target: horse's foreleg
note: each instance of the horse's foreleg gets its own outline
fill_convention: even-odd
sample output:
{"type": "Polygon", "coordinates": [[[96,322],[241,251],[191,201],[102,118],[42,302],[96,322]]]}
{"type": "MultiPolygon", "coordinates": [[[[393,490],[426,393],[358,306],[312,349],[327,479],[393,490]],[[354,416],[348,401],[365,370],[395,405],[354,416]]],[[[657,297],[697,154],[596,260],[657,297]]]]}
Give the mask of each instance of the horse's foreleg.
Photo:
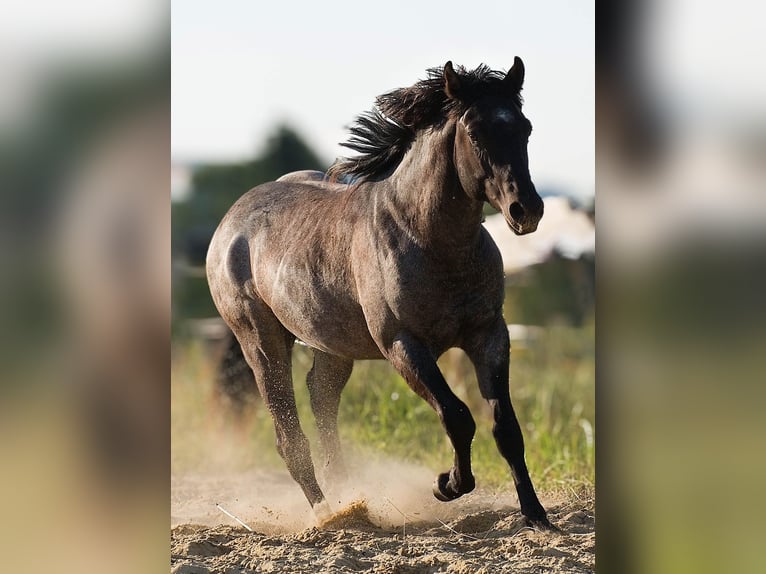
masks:
{"type": "Polygon", "coordinates": [[[510,344],[507,327],[501,318],[493,328],[475,337],[465,349],[475,367],[480,391],[492,408],[494,418],[493,435],[500,453],[509,463],[520,503],[522,513],[530,522],[543,526],[550,526],[544,509],[538,499],[529,475],[525,460],[523,436],[510,399],[509,378],[510,344]]]}
{"type": "Polygon", "coordinates": [[[338,432],[337,419],[341,393],[351,374],[353,367],[352,360],[331,355],[315,349],[313,365],[307,376],[307,384],[310,396],[311,406],[316,422],[320,440],[326,459],[326,471],[331,480],[338,481],[345,478],[345,467],[342,456],[338,432]]]}
{"type": "Polygon", "coordinates": [[[430,350],[418,340],[406,334],[401,334],[393,342],[387,353],[387,357],[413,390],[430,404],[437,413],[453,446],[455,454],[454,464],[451,470],[438,476],[434,485],[434,496],[441,501],[453,500],[473,490],[476,484],[471,470],[470,449],[475,430],[475,423],[468,408],[451,390],[440,371],[430,350]]]}

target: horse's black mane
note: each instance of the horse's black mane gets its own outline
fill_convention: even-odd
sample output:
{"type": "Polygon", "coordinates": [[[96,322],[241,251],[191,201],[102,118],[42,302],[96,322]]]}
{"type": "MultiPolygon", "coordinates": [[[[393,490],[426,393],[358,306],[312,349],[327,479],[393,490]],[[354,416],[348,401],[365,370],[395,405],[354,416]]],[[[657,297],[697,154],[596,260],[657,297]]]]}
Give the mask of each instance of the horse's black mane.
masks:
{"type": "Polygon", "coordinates": [[[482,64],[470,72],[460,65],[455,68],[460,81],[460,93],[458,98],[449,98],[444,91],[444,67],[427,69],[427,78],[410,87],[398,89],[379,96],[373,109],[360,115],[350,129],[351,137],[342,145],[361,154],[351,158],[341,158],[328,169],[327,174],[332,180],[353,179],[360,181],[374,179],[387,173],[401,161],[418,130],[443,124],[447,119],[460,117],[470,105],[482,96],[496,94],[511,98],[517,106],[522,106],[520,93],[510,94],[502,82],[505,73],[493,70],[482,64]]]}

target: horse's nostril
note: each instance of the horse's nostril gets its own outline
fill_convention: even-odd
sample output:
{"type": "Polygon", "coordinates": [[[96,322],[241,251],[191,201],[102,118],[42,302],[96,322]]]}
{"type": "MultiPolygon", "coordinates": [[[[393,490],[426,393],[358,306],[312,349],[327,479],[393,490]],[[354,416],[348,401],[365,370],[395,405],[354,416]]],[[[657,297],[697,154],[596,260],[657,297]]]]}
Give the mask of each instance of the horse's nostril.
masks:
{"type": "Polygon", "coordinates": [[[516,221],[521,221],[524,216],[524,210],[520,203],[515,202],[510,205],[509,209],[509,213],[512,219],[516,221]]]}

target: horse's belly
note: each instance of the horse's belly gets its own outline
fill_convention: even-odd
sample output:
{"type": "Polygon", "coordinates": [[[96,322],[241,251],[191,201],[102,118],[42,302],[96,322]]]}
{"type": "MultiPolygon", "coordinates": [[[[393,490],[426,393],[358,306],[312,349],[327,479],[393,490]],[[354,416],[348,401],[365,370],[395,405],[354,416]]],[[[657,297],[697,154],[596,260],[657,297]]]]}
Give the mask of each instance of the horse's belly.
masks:
{"type": "Polygon", "coordinates": [[[312,334],[304,334],[295,336],[312,348],[318,349],[332,355],[344,357],[355,360],[370,359],[382,359],[383,357],[378,347],[370,337],[366,339],[358,339],[336,338],[324,336],[320,338],[312,336],[312,334]]]}
{"type": "Polygon", "coordinates": [[[371,336],[361,308],[356,302],[349,298],[335,296],[292,298],[283,294],[272,299],[271,304],[272,310],[283,325],[300,340],[312,347],[334,355],[355,359],[373,359],[382,358],[380,351],[371,336]]]}
{"type": "Polygon", "coordinates": [[[311,347],[318,349],[333,355],[346,357],[352,359],[373,359],[382,358],[382,354],[370,335],[362,315],[360,320],[346,316],[342,318],[331,313],[308,320],[293,320],[287,315],[281,313],[277,315],[286,327],[299,339],[311,347]]]}

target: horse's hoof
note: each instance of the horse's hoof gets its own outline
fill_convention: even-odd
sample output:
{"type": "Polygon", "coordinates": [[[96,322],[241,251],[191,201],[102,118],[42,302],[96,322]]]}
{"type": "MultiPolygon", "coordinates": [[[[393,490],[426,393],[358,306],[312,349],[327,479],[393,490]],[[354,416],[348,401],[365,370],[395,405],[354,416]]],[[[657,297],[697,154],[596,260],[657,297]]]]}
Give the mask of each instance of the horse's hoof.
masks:
{"type": "Polygon", "coordinates": [[[448,485],[450,477],[450,473],[442,473],[436,479],[433,486],[433,494],[436,499],[443,502],[448,502],[459,498],[464,493],[457,492],[451,489],[448,485]]]}
{"type": "Polygon", "coordinates": [[[525,516],[525,521],[527,525],[533,528],[540,530],[545,530],[555,532],[561,532],[561,530],[557,527],[552,524],[544,513],[541,517],[535,517],[533,518],[525,516]]]}
{"type": "Polygon", "coordinates": [[[327,501],[326,500],[322,500],[311,507],[315,516],[315,521],[318,526],[332,516],[332,511],[327,501]]]}

